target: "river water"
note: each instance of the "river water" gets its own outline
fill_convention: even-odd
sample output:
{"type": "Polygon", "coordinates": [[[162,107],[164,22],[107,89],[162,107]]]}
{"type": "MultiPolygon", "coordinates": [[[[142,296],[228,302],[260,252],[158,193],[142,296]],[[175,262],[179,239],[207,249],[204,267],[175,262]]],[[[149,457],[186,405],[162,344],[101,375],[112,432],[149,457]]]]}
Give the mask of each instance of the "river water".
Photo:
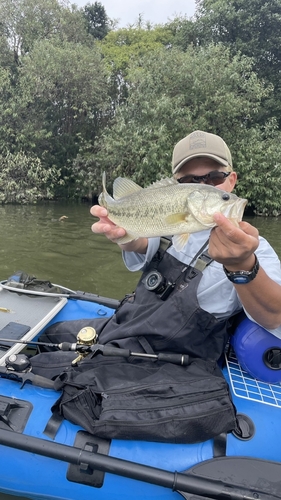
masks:
{"type": "MultiPolygon", "coordinates": [[[[95,220],[90,214],[88,204],[73,205],[51,203],[40,206],[0,206],[0,280],[6,279],[18,269],[34,275],[38,278],[47,279],[55,283],[63,285],[74,290],[81,290],[120,299],[127,293],[133,290],[139,274],[127,271],[123,264],[119,247],[113,244],[104,237],[92,233],[91,226],[95,220]],[[60,223],[59,218],[64,215],[68,218],[60,223]]],[[[261,235],[267,239],[281,258],[281,218],[246,217],[246,220],[258,228],[261,235]]]]}
{"type": "Polygon", "coordinates": [[[76,205],[49,204],[40,206],[0,206],[0,229],[1,233],[0,254],[0,280],[6,279],[18,269],[34,275],[38,278],[46,279],[74,290],[81,290],[115,298],[122,298],[124,294],[133,290],[138,276],[126,270],[123,264],[119,247],[113,244],[102,236],[96,235],[91,231],[91,225],[96,221],[89,212],[90,206],[86,204],[76,205]],[[59,218],[64,215],[68,218],[60,222],[59,218]]]}
{"type": "MultiPolygon", "coordinates": [[[[91,226],[95,220],[89,213],[90,206],[86,204],[49,204],[34,206],[0,206],[0,281],[6,279],[16,271],[21,270],[34,275],[38,278],[47,279],[54,283],[62,285],[74,290],[81,290],[119,299],[133,290],[138,279],[140,273],[130,273],[123,265],[120,249],[105,238],[92,233],[91,226]],[[68,218],[60,223],[59,218],[64,215],[68,218]]],[[[266,238],[275,249],[281,259],[281,219],[275,218],[245,217],[245,219],[259,229],[260,234],[266,238]]],[[[19,498],[0,494],[0,500],[20,500],[19,498]]]]}

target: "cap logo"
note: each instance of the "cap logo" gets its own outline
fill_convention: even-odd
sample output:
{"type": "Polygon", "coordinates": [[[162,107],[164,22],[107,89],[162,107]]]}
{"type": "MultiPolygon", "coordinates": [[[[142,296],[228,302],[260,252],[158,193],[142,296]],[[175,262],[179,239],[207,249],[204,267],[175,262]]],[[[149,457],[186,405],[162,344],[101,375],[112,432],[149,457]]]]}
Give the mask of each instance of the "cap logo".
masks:
{"type": "Polygon", "coordinates": [[[206,136],[204,132],[198,132],[195,132],[190,135],[190,148],[191,150],[196,149],[206,148],[206,136]]]}

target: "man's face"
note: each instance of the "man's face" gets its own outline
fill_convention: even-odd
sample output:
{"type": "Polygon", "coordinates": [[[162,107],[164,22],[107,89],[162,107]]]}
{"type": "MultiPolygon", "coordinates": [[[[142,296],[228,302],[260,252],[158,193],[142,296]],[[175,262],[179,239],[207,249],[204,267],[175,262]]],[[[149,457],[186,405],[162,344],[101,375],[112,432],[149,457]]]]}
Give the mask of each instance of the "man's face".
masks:
{"type": "MultiPolygon", "coordinates": [[[[214,178],[213,185],[218,188],[226,191],[231,192],[234,188],[237,179],[237,175],[235,172],[231,172],[225,167],[214,160],[210,158],[203,157],[199,157],[186,162],[181,168],[174,176],[176,179],[180,179],[186,176],[192,175],[197,177],[203,176],[208,174],[211,172],[223,172],[230,175],[228,175],[222,179],[217,179],[214,173],[214,178]]],[[[203,182],[207,183],[212,184],[212,176],[206,180],[202,179],[197,180],[197,182],[203,182]]],[[[191,181],[187,179],[189,182],[193,182],[191,179],[191,181]]]]}

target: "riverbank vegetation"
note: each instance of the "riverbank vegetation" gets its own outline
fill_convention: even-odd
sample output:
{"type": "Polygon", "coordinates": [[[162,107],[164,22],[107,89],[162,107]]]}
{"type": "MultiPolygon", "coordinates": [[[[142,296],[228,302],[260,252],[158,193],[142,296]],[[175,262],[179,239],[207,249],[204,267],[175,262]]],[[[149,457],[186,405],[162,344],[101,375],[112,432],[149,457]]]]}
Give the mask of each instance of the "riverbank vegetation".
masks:
{"type": "Polygon", "coordinates": [[[202,129],[221,135],[230,147],[239,177],[236,194],[248,198],[250,208],[260,215],[281,215],[281,89],[280,82],[281,60],[281,0],[197,0],[194,18],[176,17],[161,25],[152,25],[139,16],[134,25],[122,28],[108,17],[101,2],[89,3],[81,9],[65,0],[0,0],[0,203],[29,203],[52,199],[93,199],[101,190],[102,171],[106,171],[109,184],[116,176],[127,176],[144,186],[171,173],[171,157],[174,144],[193,130],[202,129]]]}

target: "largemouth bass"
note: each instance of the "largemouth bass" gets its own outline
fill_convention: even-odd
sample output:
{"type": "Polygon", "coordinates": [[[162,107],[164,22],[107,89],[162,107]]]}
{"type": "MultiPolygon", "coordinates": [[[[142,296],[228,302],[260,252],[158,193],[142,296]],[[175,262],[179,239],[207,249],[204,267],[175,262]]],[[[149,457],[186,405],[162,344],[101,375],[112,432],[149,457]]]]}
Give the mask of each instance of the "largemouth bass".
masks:
{"type": "Polygon", "coordinates": [[[247,200],[240,198],[233,194],[209,185],[201,184],[179,184],[174,178],[169,178],[156,182],[145,188],[141,187],[131,180],[119,177],[114,180],[113,187],[113,199],[106,190],[106,176],[104,172],[102,181],[103,191],[99,196],[99,204],[108,210],[108,218],[117,225],[123,227],[126,231],[126,235],[118,240],[121,245],[141,237],[174,236],[173,241],[176,250],[180,251],[186,243],[190,233],[198,232],[216,226],[213,217],[214,213],[221,212],[236,225],[241,221],[247,200]]]}

